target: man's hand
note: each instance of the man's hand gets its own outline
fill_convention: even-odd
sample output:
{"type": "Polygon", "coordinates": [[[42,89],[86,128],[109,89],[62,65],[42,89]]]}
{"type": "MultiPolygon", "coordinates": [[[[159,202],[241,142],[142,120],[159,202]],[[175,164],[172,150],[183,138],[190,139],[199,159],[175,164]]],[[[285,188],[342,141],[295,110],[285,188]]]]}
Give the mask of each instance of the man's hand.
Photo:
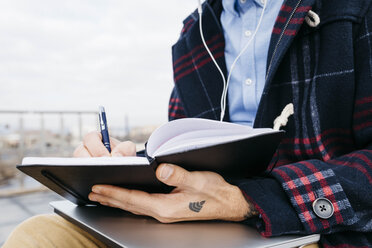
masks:
{"type": "MultiPolygon", "coordinates": [[[[209,172],[190,172],[178,166],[169,164],[161,164],[156,171],[156,175],[159,180],[168,185],[176,187],[170,194],[151,194],[141,191],[128,189],[107,185],[95,185],[92,189],[93,192],[88,196],[90,200],[99,202],[103,205],[119,208],[126,210],[135,214],[151,216],[162,222],[167,223],[182,221],[199,220],[210,220],[215,219],[233,221],[240,221],[252,216],[258,214],[253,205],[247,202],[239,188],[229,184],[217,173],[209,172]]],[[[82,144],[75,149],[74,154],[75,157],[129,156],[136,156],[136,148],[134,143],[128,141],[122,142],[110,137],[112,152],[110,154],[102,142],[101,135],[99,132],[91,132],[85,136],[82,144]]]]}
{"type": "Polygon", "coordinates": [[[93,192],[89,194],[89,199],[100,203],[107,206],[120,208],[138,215],[144,215],[151,216],[164,223],[169,223],[181,221],[200,220],[211,220],[215,219],[231,221],[240,221],[257,214],[253,206],[247,202],[239,188],[229,184],[218,174],[211,172],[190,172],[178,166],[170,164],[161,164],[156,171],[156,175],[159,180],[168,185],[176,187],[170,194],[150,194],[142,191],[126,189],[114,186],[104,185],[95,185],[92,189],[93,192]]]}
{"type": "Polygon", "coordinates": [[[83,142],[76,148],[73,154],[74,157],[93,157],[116,156],[136,156],[136,147],[134,143],[129,141],[121,142],[114,138],[110,137],[111,155],[102,142],[102,137],[100,132],[91,132],[84,136],[83,142]]]}

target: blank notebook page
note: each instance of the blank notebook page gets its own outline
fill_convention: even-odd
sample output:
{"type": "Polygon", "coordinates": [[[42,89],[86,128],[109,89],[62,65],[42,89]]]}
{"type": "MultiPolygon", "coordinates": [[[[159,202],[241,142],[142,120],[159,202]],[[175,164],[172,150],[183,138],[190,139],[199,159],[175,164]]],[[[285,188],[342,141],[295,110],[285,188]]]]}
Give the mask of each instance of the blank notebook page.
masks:
{"type": "Polygon", "coordinates": [[[265,133],[276,132],[271,129],[259,129],[239,130],[235,129],[229,130],[213,129],[211,130],[201,130],[188,132],[177,136],[169,140],[159,147],[153,154],[148,154],[152,157],[166,155],[183,152],[191,150],[199,149],[212,146],[245,139],[247,138],[256,136],[265,133]]]}
{"type": "Polygon", "coordinates": [[[37,157],[27,157],[22,160],[22,165],[121,165],[125,164],[126,165],[139,165],[150,164],[146,157],[99,157],[69,158],[47,157],[43,158],[37,157]]]}

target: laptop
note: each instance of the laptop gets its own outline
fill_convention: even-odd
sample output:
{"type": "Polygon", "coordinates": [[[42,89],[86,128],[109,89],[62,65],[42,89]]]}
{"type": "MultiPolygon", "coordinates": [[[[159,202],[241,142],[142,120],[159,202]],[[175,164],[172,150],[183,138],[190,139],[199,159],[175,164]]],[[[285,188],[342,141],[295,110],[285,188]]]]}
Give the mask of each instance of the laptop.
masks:
{"type": "Polygon", "coordinates": [[[145,247],[157,248],[178,247],[176,248],[191,247],[246,247],[244,248],[255,247],[266,248],[271,247],[282,248],[297,247],[318,242],[320,238],[320,234],[316,234],[305,236],[297,236],[293,235],[270,238],[264,238],[253,228],[243,224],[237,223],[218,221],[208,221],[186,222],[167,224],[163,224],[152,218],[141,216],[137,216],[123,210],[101,206],[78,206],[66,200],[62,201],[51,202],[50,205],[54,208],[54,212],[83,229],[110,247],[147,248],[145,247]]]}

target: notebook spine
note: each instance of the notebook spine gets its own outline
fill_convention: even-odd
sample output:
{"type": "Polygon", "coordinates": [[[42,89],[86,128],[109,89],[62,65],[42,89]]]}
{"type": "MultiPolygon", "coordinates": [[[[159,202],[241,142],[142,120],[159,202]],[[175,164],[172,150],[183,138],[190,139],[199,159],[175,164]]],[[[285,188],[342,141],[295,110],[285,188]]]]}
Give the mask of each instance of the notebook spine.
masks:
{"type": "Polygon", "coordinates": [[[139,155],[145,156],[148,160],[150,165],[154,170],[155,171],[158,166],[158,164],[156,160],[156,158],[154,158],[148,155],[147,150],[147,141],[145,144],[145,149],[137,153],[137,157],[139,155]]]}

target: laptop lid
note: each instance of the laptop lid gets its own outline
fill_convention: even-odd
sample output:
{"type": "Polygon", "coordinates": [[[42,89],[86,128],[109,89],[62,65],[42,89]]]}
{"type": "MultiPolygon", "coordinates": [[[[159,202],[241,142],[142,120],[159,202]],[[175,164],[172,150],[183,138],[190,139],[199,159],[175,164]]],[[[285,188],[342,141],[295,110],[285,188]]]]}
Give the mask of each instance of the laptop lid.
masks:
{"type": "Polygon", "coordinates": [[[77,206],[68,201],[59,201],[50,203],[56,213],[78,226],[106,244],[110,247],[149,247],[153,248],[180,247],[253,247],[275,247],[280,248],[297,247],[308,244],[319,242],[320,235],[317,234],[305,236],[285,236],[270,238],[263,238],[255,229],[243,224],[219,221],[208,221],[186,222],[167,224],[163,224],[154,219],[149,217],[139,216],[117,209],[100,206],[77,206]]]}

